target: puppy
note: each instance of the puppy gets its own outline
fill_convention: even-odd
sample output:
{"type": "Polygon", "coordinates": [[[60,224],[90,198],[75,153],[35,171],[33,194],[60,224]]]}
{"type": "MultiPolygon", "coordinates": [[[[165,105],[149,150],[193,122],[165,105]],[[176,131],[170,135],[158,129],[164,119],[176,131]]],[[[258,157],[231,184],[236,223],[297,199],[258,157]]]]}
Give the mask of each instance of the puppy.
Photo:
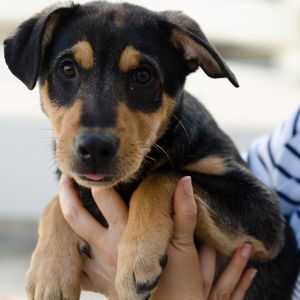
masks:
{"type": "MultiPolygon", "coordinates": [[[[116,287],[121,300],[148,299],[153,291],[165,264],[167,246],[173,231],[172,212],[172,198],[177,181],[183,174],[192,176],[198,210],[198,219],[195,235],[196,244],[206,243],[218,250],[218,271],[222,269],[235,249],[247,242],[253,245],[250,265],[258,269],[258,274],[245,299],[289,299],[298,270],[295,242],[289,228],[285,224],[276,196],[250,172],[231,141],[201,104],[183,89],[186,76],[200,67],[211,78],[226,78],[237,88],[238,83],[234,75],[194,21],[180,12],[168,11],[158,13],[130,4],[111,4],[103,1],[48,9],[21,24],[17,32],[4,42],[6,61],[11,71],[31,90],[39,80],[42,110],[48,117],[54,129],[56,159],[59,170],[68,174],[74,178],[82,202],[101,223],[108,225],[94,203],[89,190],[92,186],[115,187],[129,206],[129,219],[120,244],[116,287]]],[[[80,295],[79,277],[82,269],[82,259],[78,250],[81,240],[69,227],[63,218],[57,196],[46,208],[40,221],[39,238],[26,279],[27,298],[37,300],[78,299],[80,295]]]]}

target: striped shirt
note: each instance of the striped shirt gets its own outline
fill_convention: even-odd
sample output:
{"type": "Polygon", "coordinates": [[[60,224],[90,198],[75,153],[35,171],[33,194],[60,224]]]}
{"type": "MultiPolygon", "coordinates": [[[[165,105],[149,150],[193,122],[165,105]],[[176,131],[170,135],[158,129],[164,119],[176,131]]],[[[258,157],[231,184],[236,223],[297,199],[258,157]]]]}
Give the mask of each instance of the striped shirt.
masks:
{"type": "MultiPolygon", "coordinates": [[[[298,250],[300,250],[300,105],[285,122],[275,129],[272,134],[261,137],[254,141],[249,151],[247,160],[250,167],[254,174],[258,177],[267,185],[276,192],[279,198],[282,209],[285,216],[289,217],[290,226],[294,231],[298,246],[298,250]]],[[[294,291],[293,300],[300,300],[300,273],[294,291]]]]}

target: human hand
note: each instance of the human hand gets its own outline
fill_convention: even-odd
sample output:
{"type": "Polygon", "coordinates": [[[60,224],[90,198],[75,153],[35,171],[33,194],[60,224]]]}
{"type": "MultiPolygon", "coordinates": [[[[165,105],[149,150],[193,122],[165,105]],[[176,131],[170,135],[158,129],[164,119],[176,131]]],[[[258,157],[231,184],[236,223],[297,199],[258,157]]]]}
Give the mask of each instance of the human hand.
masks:
{"type": "MultiPolygon", "coordinates": [[[[215,251],[206,246],[202,247],[199,257],[195,247],[193,237],[196,222],[197,210],[189,177],[184,177],[178,182],[174,198],[174,234],[168,250],[168,264],[159,282],[158,287],[151,299],[227,299],[238,300],[243,299],[245,293],[251,283],[255,270],[249,269],[242,275],[243,270],[248,260],[250,252],[246,250],[238,249],[235,253],[230,263],[215,285],[212,287],[215,269],[215,251]],[[248,254],[242,257],[241,253],[248,254]]],[[[89,244],[92,258],[84,257],[84,271],[81,278],[82,289],[101,293],[112,299],[118,299],[114,284],[117,267],[118,245],[124,228],[127,222],[128,213],[126,205],[114,189],[96,188],[92,189],[93,196],[99,208],[109,223],[108,229],[101,226],[82,206],[76,192],[73,188],[73,183],[70,177],[63,175],[60,184],[60,200],[63,213],[67,221],[76,233],[89,244]]],[[[246,249],[251,250],[248,245],[246,249]]]]}
{"type": "Polygon", "coordinates": [[[213,286],[212,286],[214,274],[211,274],[216,261],[216,254],[215,250],[205,245],[201,249],[199,254],[202,277],[204,299],[212,300],[216,300],[220,299],[225,300],[242,300],[250,286],[257,272],[255,268],[250,268],[245,271],[244,270],[250,256],[252,246],[249,244],[245,244],[244,246],[236,250],[226,268],[213,286]]]}
{"type": "Polygon", "coordinates": [[[116,191],[111,188],[92,188],[92,195],[98,207],[105,217],[109,225],[107,229],[97,222],[82,205],[76,192],[73,185],[73,180],[68,176],[63,174],[60,181],[59,190],[59,198],[63,214],[69,224],[72,228],[82,239],[88,243],[89,247],[89,254],[92,259],[87,256],[83,255],[84,267],[81,277],[81,289],[96,292],[106,295],[110,300],[119,299],[115,287],[115,279],[117,267],[118,247],[124,228],[127,224],[128,210],[124,202],[116,191]]]}
{"type": "Polygon", "coordinates": [[[215,276],[216,254],[215,250],[206,245],[202,246],[198,255],[194,242],[194,234],[197,218],[197,207],[195,202],[190,177],[183,177],[178,184],[174,196],[174,233],[169,245],[168,254],[168,264],[161,277],[156,291],[150,299],[157,300],[178,299],[204,299],[215,300],[220,299],[225,300],[242,300],[253,279],[256,274],[256,270],[251,268],[243,272],[251,253],[251,245],[247,244],[243,247],[236,250],[230,262],[215,284],[213,286],[213,281],[215,276]]]}

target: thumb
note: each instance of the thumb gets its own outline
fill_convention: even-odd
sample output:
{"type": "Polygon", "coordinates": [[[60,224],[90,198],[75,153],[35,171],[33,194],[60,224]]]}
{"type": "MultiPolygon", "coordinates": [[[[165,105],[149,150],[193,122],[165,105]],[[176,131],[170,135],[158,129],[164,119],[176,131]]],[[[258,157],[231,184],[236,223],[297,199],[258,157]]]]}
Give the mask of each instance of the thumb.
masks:
{"type": "Polygon", "coordinates": [[[194,242],[194,232],[196,224],[197,218],[197,206],[195,200],[192,186],[191,177],[188,176],[181,178],[177,185],[174,196],[174,232],[173,237],[171,242],[176,248],[180,248],[183,250],[188,247],[195,247],[194,242]]]}

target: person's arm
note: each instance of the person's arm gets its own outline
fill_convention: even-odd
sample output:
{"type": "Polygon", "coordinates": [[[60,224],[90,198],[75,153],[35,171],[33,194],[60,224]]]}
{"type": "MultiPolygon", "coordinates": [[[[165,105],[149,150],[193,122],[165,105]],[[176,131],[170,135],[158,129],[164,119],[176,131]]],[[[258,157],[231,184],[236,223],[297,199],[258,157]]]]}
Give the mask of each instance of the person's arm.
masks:
{"type": "Polygon", "coordinates": [[[292,226],[297,237],[298,245],[300,249],[300,238],[299,234],[300,228],[300,216],[297,223],[295,212],[300,211],[300,178],[299,174],[300,164],[300,104],[287,119],[281,124],[270,134],[258,138],[253,141],[248,152],[247,161],[252,172],[262,181],[273,190],[277,193],[284,215],[288,217],[294,214],[292,226]]]}
{"type": "MultiPolygon", "coordinates": [[[[193,195],[193,191],[190,178],[185,176],[178,183],[174,197],[174,234],[169,246],[167,267],[163,272],[156,291],[150,298],[155,300],[164,299],[219,299],[225,295],[227,299],[242,300],[256,273],[254,269],[243,271],[250,255],[251,246],[246,245],[241,249],[237,249],[231,261],[216,283],[212,286],[215,270],[215,250],[205,246],[201,249],[199,256],[194,243],[193,237],[196,223],[197,208],[193,195]]],[[[103,293],[111,299],[119,299],[114,285],[117,268],[118,245],[124,228],[127,222],[128,213],[127,208],[119,195],[114,189],[100,188],[92,189],[93,196],[97,205],[109,223],[110,228],[106,229],[96,222],[90,214],[83,208],[73,187],[72,179],[63,174],[61,181],[59,193],[62,210],[68,222],[73,229],[81,238],[89,243],[91,258],[84,256],[84,271],[81,278],[82,289],[103,293]]]]}

